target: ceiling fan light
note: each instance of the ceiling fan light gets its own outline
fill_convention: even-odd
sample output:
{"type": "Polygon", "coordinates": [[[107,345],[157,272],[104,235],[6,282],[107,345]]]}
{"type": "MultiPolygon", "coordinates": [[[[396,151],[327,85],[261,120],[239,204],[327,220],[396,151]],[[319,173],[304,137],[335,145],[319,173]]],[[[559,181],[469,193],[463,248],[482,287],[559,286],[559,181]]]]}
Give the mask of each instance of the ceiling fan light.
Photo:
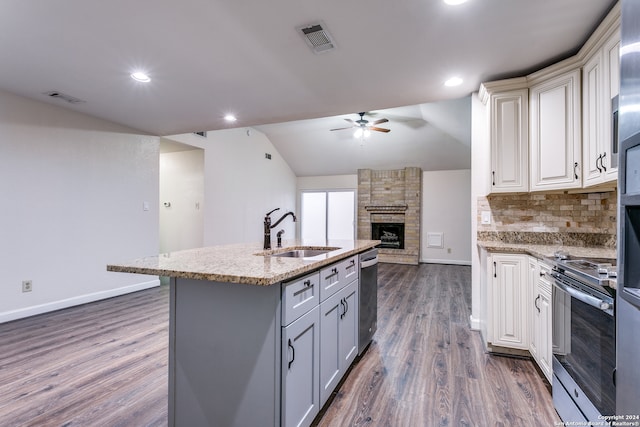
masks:
{"type": "Polygon", "coordinates": [[[354,138],[359,138],[363,137],[363,129],[359,127],[354,132],[354,138]]]}
{"type": "Polygon", "coordinates": [[[363,132],[363,138],[367,138],[371,135],[371,131],[368,129],[364,129],[363,132]]]}

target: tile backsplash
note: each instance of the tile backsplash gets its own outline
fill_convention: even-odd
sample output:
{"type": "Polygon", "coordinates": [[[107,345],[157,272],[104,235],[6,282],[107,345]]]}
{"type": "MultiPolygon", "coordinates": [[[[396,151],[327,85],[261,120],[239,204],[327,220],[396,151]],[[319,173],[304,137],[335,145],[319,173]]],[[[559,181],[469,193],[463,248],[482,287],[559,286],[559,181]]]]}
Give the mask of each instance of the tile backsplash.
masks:
{"type": "Polygon", "coordinates": [[[616,246],[617,190],[608,192],[571,194],[549,193],[536,193],[486,196],[478,199],[477,221],[479,238],[489,239],[498,236],[500,240],[522,239],[524,235],[541,234],[545,240],[562,239],[565,244],[570,243],[587,246],[595,245],[616,246]],[[491,225],[482,225],[481,220],[482,212],[490,212],[491,225]]]}

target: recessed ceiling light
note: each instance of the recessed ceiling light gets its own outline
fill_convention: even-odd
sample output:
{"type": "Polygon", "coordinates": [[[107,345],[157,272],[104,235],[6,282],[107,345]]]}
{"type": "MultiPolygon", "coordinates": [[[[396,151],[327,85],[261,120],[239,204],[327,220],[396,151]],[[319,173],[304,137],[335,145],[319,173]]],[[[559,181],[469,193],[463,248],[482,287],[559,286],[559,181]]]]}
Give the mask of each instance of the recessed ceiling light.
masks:
{"type": "Polygon", "coordinates": [[[444,2],[445,3],[449,5],[459,5],[464,3],[468,1],[469,0],[443,0],[444,2]]]}
{"type": "Polygon", "coordinates": [[[151,81],[151,78],[146,74],[141,71],[135,71],[137,72],[131,74],[131,78],[137,82],[148,83],[151,81]]]}
{"type": "Polygon", "coordinates": [[[445,81],[444,85],[448,87],[453,87],[461,85],[463,81],[460,77],[453,77],[445,81]]]}
{"type": "Polygon", "coordinates": [[[230,122],[235,122],[237,119],[234,115],[230,114],[228,114],[224,116],[225,121],[230,122]]]}

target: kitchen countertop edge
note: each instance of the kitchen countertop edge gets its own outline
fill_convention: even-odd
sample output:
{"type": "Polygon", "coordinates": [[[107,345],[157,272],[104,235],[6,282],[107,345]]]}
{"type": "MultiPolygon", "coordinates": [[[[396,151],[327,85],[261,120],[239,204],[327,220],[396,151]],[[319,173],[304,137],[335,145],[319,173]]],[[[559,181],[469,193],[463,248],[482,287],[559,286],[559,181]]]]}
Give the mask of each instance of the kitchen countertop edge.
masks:
{"type": "Polygon", "coordinates": [[[553,258],[556,251],[561,250],[568,252],[571,256],[581,258],[601,258],[616,259],[616,250],[607,248],[551,245],[521,244],[492,241],[478,241],[477,246],[491,252],[516,253],[527,254],[540,259],[553,258]]]}
{"type": "Polygon", "coordinates": [[[380,240],[354,240],[352,241],[330,241],[321,245],[316,244],[310,245],[297,241],[287,242],[287,246],[274,250],[266,251],[254,244],[240,245],[231,245],[199,248],[137,259],[129,262],[107,264],[107,271],[125,273],[152,275],[201,280],[264,286],[268,286],[300,276],[372,248],[380,244],[380,240]],[[325,259],[304,259],[271,257],[270,254],[303,247],[317,247],[320,246],[340,247],[340,249],[328,252],[325,259]],[[180,265],[180,260],[171,263],[172,256],[185,260],[184,265],[180,265]],[[271,261],[280,263],[279,268],[271,270],[271,261]],[[233,262],[229,263],[229,257],[238,257],[233,262]],[[163,262],[171,265],[162,267],[163,262]]]}

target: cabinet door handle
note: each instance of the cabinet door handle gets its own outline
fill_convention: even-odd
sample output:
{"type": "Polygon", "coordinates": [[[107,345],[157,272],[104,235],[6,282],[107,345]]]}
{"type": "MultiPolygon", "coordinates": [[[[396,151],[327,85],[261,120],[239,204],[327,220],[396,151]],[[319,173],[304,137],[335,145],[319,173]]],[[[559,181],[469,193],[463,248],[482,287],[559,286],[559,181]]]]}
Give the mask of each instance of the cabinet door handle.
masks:
{"type": "Polygon", "coordinates": [[[538,313],[540,313],[540,309],[538,305],[538,300],[540,299],[540,295],[538,295],[534,302],[534,305],[538,311],[538,313]]]}
{"type": "Polygon", "coordinates": [[[605,157],[606,157],[606,152],[601,155],[601,157],[600,162],[601,166],[605,173],[607,170],[607,169],[603,162],[605,157]]]}
{"type": "Polygon", "coordinates": [[[342,307],[342,313],[340,315],[340,319],[344,319],[343,318],[346,313],[346,311],[345,302],[343,298],[342,300],[341,298],[340,303],[342,307]]]}
{"type": "Polygon", "coordinates": [[[544,271],[540,271],[539,274],[540,278],[541,277],[545,276],[545,272],[544,271]]]}
{"type": "Polygon", "coordinates": [[[601,171],[602,173],[602,170],[600,166],[598,164],[599,161],[601,161],[602,155],[600,155],[596,160],[596,167],[600,173],[601,171]]]}
{"type": "Polygon", "coordinates": [[[576,170],[578,167],[578,162],[575,162],[574,165],[574,175],[576,180],[578,179],[578,175],[576,170]]]}
{"type": "Polygon", "coordinates": [[[492,171],[492,184],[493,186],[497,185],[495,183],[495,171],[492,171]]]}
{"type": "Polygon", "coordinates": [[[293,347],[291,339],[289,339],[288,342],[288,346],[292,351],[292,358],[288,363],[288,368],[289,370],[292,364],[295,359],[295,348],[293,347]]]}
{"type": "Polygon", "coordinates": [[[344,315],[346,316],[347,313],[349,309],[348,301],[347,298],[344,298],[345,304],[345,310],[344,315]]]}
{"type": "Polygon", "coordinates": [[[497,278],[497,267],[496,262],[493,262],[494,276],[494,278],[497,278]]]}

